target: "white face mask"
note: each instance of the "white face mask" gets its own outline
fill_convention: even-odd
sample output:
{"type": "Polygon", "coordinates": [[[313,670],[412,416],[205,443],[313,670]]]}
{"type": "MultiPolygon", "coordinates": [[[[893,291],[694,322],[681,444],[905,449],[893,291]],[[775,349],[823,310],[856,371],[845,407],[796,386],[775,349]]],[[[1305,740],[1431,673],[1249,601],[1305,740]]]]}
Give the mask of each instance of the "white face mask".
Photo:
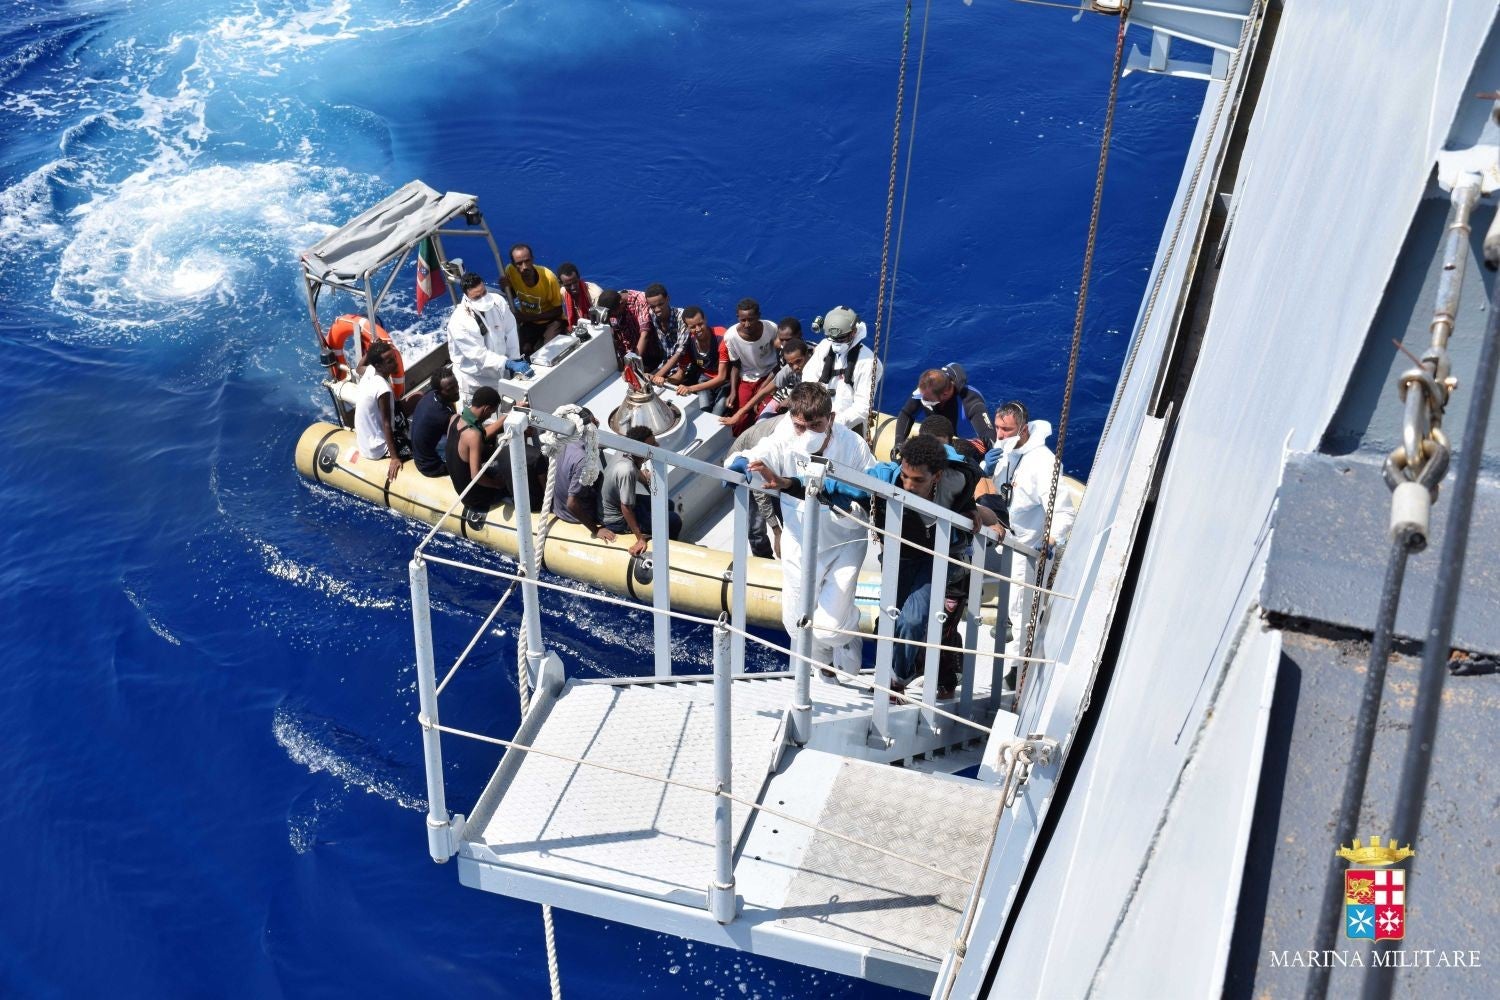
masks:
{"type": "Polygon", "coordinates": [[[929,412],[933,412],[938,404],[938,400],[930,400],[923,398],[920,401],[924,409],[929,412]]]}
{"type": "Polygon", "coordinates": [[[829,436],[828,432],[815,432],[811,430],[797,434],[795,440],[797,448],[809,456],[821,451],[826,444],[829,436]]]}

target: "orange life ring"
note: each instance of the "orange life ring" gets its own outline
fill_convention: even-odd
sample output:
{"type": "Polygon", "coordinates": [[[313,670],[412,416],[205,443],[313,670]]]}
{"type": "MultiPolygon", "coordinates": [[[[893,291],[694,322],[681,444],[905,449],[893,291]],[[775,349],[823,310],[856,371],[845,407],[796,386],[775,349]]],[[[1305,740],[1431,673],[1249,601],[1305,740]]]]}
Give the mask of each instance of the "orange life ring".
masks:
{"type": "MultiPolygon", "coordinates": [[[[359,330],[361,346],[361,357],[369,351],[372,341],[369,330],[371,325],[367,317],[357,314],[347,314],[336,317],[324,340],[335,358],[335,364],[330,367],[330,374],[336,380],[342,380],[348,377],[348,365],[345,346],[355,330],[359,330]]],[[[398,349],[395,353],[397,368],[391,380],[394,396],[398,399],[403,396],[405,387],[405,373],[404,362],[398,349]]],[[[375,339],[392,342],[386,330],[377,324],[375,328],[375,339]]]]}

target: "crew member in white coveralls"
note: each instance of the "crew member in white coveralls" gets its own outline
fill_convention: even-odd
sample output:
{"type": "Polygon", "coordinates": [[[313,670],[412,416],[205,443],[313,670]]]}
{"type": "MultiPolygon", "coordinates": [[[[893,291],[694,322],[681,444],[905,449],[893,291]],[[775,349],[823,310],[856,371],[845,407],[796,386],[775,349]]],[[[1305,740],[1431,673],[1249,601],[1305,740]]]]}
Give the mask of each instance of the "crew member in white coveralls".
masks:
{"type": "Polygon", "coordinates": [[[453,372],[459,383],[462,400],[466,405],[480,384],[498,388],[500,380],[509,376],[529,376],[532,368],[523,358],[520,349],[517,325],[509,305],[503,297],[488,291],[479,275],[467,271],[460,280],[463,296],[452,312],[446,326],[453,372]]]}
{"type": "Polygon", "coordinates": [[[803,370],[802,379],[824,384],[833,395],[833,409],[836,421],[857,433],[862,433],[871,409],[872,396],[883,374],[883,367],[866,341],[866,324],[850,308],[838,306],[813,324],[826,338],[816,345],[803,370]]]}
{"type": "MultiPolygon", "coordinates": [[[[1049,421],[1031,420],[1024,404],[1014,400],[999,407],[995,416],[996,445],[984,456],[984,471],[992,474],[997,493],[1008,518],[1007,534],[1011,539],[1055,556],[1055,549],[1065,546],[1076,514],[1067,486],[1059,484],[1050,535],[1043,539],[1047,503],[1056,458],[1046,442],[1053,430],[1049,421]]],[[[1013,640],[1007,651],[1014,655],[1024,651],[1023,626],[1028,623],[1035,590],[1011,585],[1009,614],[1013,640]]],[[[1028,584],[1035,582],[1036,561],[1028,557],[1015,560],[1028,584]]]]}
{"type": "MultiPolygon", "coordinates": [[[[803,486],[810,456],[817,455],[862,472],[875,461],[863,438],[834,421],[831,393],[820,384],[805,382],[793,389],[787,399],[787,416],[767,438],[729,459],[728,468],[747,474],[750,483],[780,490],[784,529],[781,542],[783,577],[783,624],[794,638],[802,615],[802,518],[806,516],[803,486]]],[[[855,603],[856,586],[868,539],[864,525],[854,517],[838,516],[827,506],[814,502],[811,515],[822,518],[814,577],[817,597],[814,605],[811,656],[815,661],[855,673],[860,666],[861,644],[857,637],[837,634],[829,629],[857,630],[859,618],[855,603]]]]}

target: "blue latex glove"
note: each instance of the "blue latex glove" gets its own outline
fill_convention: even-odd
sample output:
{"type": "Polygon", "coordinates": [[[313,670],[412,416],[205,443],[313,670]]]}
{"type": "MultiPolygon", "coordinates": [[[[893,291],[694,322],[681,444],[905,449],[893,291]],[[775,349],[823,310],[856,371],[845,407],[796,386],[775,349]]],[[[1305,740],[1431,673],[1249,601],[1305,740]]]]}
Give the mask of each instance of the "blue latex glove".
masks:
{"type": "Polygon", "coordinates": [[[865,491],[836,479],[826,478],[823,482],[821,495],[829,505],[846,510],[852,507],[856,502],[864,500],[868,495],[865,491]]]}
{"type": "Polygon", "coordinates": [[[982,471],[987,475],[992,475],[1005,452],[1001,445],[997,444],[985,453],[981,465],[982,471]]]}
{"type": "MultiPolygon", "coordinates": [[[[743,455],[738,455],[727,466],[728,471],[739,473],[748,483],[749,479],[749,459],[743,455]]],[[[725,489],[732,488],[734,484],[730,482],[725,481],[721,483],[725,489]]]]}
{"type": "Polygon", "coordinates": [[[533,375],[533,370],[531,365],[523,359],[518,359],[514,360],[507,360],[504,367],[507,374],[525,377],[529,377],[533,375]]]}

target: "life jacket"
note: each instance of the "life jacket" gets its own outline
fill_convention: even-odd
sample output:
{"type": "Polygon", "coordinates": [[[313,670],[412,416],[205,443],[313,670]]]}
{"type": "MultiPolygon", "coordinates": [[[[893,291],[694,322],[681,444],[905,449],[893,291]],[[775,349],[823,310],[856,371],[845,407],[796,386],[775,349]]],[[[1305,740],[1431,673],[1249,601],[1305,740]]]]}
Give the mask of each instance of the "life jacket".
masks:
{"type": "MultiPolygon", "coordinates": [[[[845,357],[844,367],[838,370],[843,374],[846,382],[852,382],[853,372],[860,353],[864,346],[862,341],[851,346],[845,357]]],[[[824,385],[828,385],[834,375],[837,356],[836,350],[830,348],[825,357],[823,368],[819,382],[824,385]]]]}
{"type": "MultiPolygon", "coordinates": [[[[358,329],[361,346],[360,353],[361,357],[368,353],[372,343],[369,318],[356,314],[347,314],[337,317],[323,340],[335,359],[329,369],[330,375],[335,381],[346,380],[349,376],[346,346],[351,335],[358,329]]],[[[405,373],[404,362],[399,351],[393,351],[397,368],[390,381],[394,398],[401,399],[405,389],[405,373]]],[[[383,327],[376,323],[374,338],[391,343],[391,338],[383,327]]]]}

